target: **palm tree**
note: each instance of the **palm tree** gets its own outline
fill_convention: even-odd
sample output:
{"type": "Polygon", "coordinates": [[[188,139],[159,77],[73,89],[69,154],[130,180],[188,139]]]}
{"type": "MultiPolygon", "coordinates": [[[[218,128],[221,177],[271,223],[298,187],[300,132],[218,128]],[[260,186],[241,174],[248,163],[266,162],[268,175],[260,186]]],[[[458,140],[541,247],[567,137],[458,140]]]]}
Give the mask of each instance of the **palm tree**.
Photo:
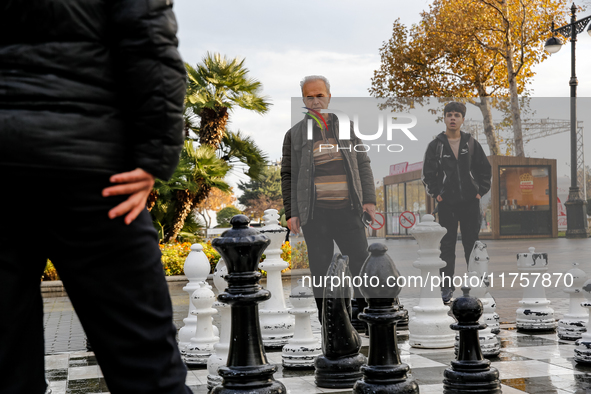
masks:
{"type": "Polygon", "coordinates": [[[181,155],[181,164],[179,165],[186,173],[187,187],[178,189],[174,192],[174,198],[175,204],[171,227],[166,236],[164,241],[169,242],[175,240],[182,229],[187,217],[192,211],[197,201],[202,201],[214,187],[226,192],[231,189],[224,179],[230,168],[226,162],[218,158],[214,149],[208,146],[202,145],[196,148],[194,142],[190,140],[186,140],[181,155]]]}
{"type": "Polygon", "coordinates": [[[224,135],[229,116],[228,112],[236,106],[263,114],[269,110],[270,104],[267,97],[260,95],[262,84],[255,79],[247,77],[249,70],[244,67],[244,59],[240,60],[238,58],[230,59],[217,53],[212,54],[208,52],[201,63],[194,68],[187,63],[188,83],[186,105],[188,112],[187,116],[195,115],[200,118],[199,139],[201,144],[212,146],[217,149],[220,145],[224,135]]]}

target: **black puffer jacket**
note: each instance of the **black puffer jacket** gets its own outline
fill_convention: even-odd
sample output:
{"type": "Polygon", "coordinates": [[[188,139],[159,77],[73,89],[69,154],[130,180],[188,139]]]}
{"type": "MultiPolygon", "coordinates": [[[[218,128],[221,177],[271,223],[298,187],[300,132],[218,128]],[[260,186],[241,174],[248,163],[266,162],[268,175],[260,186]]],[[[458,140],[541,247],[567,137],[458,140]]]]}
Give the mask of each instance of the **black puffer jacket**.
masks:
{"type": "Polygon", "coordinates": [[[491,182],[491,166],[480,144],[474,139],[473,144],[473,152],[470,152],[470,135],[461,131],[461,136],[457,160],[450,146],[446,135],[443,131],[434,140],[429,143],[425,154],[422,173],[422,179],[428,194],[435,199],[440,194],[443,201],[450,204],[474,200],[477,194],[483,196],[490,190],[491,182]]]}
{"type": "Polygon", "coordinates": [[[182,109],[185,90],[185,69],[177,49],[176,22],[172,9],[172,0],[2,0],[0,4],[0,167],[10,166],[89,170],[116,174],[139,167],[160,178],[169,179],[178,163],[178,155],[183,143],[182,109]]]}

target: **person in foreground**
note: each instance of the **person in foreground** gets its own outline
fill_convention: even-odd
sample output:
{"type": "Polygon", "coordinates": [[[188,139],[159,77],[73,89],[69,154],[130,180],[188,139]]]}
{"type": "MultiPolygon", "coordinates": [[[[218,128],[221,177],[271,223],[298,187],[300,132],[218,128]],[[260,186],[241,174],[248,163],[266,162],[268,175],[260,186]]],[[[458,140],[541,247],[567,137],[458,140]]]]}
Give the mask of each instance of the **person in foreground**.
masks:
{"type": "Polygon", "coordinates": [[[4,394],[42,394],[48,391],[44,370],[43,305],[39,283],[48,259],[54,263],[99,363],[111,394],[188,394],[192,391],[185,385],[186,371],[178,349],[171,302],[161,263],[157,235],[145,206],[155,178],[168,179],[175,170],[183,142],[182,108],[185,90],[185,68],[177,50],[176,23],[170,0],[129,0],[109,1],[38,0],[1,2],[0,9],[0,168],[4,187],[0,200],[5,215],[0,231],[0,392],[4,394]]]}
{"type": "Polygon", "coordinates": [[[455,269],[457,230],[459,222],[466,262],[468,263],[471,252],[478,237],[482,216],[480,209],[480,200],[491,188],[491,166],[480,144],[471,135],[460,130],[465,118],[466,105],[456,102],[450,102],[444,108],[444,120],[447,130],[439,134],[429,144],[425,153],[422,176],[428,195],[436,199],[440,225],[448,230],[441,241],[441,259],[446,262],[446,266],[440,269],[440,273],[449,279],[442,280],[441,292],[444,303],[450,303],[455,288],[451,282],[455,269]]]}
{"type": "MultiPolygon", "coordinates": [[[[300,83],[304,105],[307,110],[306,116],[286,133],[283,144],[283,157],[281,167],[282,193],[287,223],[291,232],[297,234],[302,227],[307,247],[315,295],[320,319],[322,315],[323,286],[316,285],[325,277],[333,256],[335,241],[343,255],[348,256],[351,275],[357,276],[368,254],[368,246],[362,216],[365,211],[370,223],[374,221],[376,198],[374,180],[369,158],[364,151],[357,152],[354,146],[363,143],[356,137],[340,140],[339,135],[339,122],[333,114],[321,114],[321,110],[328,108],[331,96],[329,82],[324,76],[307,76],[300,83]],[[313,123],[312,139],[307,139],[307,129],[308,119],[319,119],[313,123]]],[[[365,300],[356,288],[355,294],[360,312],[366,305],[365,300]]]]}

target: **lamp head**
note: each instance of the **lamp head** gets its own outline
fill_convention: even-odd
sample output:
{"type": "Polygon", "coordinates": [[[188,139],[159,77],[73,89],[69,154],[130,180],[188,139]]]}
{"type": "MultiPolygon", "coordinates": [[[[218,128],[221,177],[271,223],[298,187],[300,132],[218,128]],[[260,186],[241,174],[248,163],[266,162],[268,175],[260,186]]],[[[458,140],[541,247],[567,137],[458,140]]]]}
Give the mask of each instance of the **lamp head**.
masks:
{"type": "Polygon", "coordinates": [[[556,53],[561,49],[562,45],[561,39],[556,36],[553,36],[547,40],[544,47],[547,52],[551,54],[556,53]]]}

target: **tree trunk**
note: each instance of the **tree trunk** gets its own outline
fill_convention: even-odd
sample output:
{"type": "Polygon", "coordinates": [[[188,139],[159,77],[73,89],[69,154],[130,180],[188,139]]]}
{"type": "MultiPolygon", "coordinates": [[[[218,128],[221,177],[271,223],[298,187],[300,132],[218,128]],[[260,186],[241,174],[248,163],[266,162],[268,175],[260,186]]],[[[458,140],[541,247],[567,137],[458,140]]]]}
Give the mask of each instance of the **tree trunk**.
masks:
{"type": "Polygon", "coordinates": [[[517,157],[525,157],[521,121],[519,98],[517,88],[516,75],[514,74],[513,59],[513,52],[510,46],[508,46],[506,61],[507,61],[507,69],[509,81],[510,95],[511,108],[513,128],[514,138],[514,155],[517,157]]]}
{"type": "Polygon", "coordinates": [[[216,149],[220,146],[225,130],[229,116],[226,108],[222,107],[217,111],[213,109],[206,108],[201,111],[201,119],[199,135],[200,135],[200,143],[211,146],[216,149]]]}
{"type": "Polygon", "coordinates": [[[181,190],[176,192],[177,201],[175,207],[175,217],[173,218],[171,230],[170,230],[165,239],[165,242],[173,242],[177,237],[184,225],[185,220],[192,210],[193,206],[194,194],[186,190],[181,190]]]}
{"type": "Polygon", "coordinates": [[[477,104],[483,116],[483,127],[484,131],[490,151],[490,155],[499,155],[499,147],[497,137],[494,131],[494,126],[492,118],[492,112],[490,100],[490,96],[480,95],[480,102],[477,104]]]}
{"type": "MultiPolygon", "coordinates": [[[[514,156],[519,157],[525,157],[524,151],[522,129],[519,100],[515,70],[513,60],[514,56],[513,45],[511,37],[511,27],[507,19],[505,19],[505,32],[506,42],[505,40],[506,49],[504,56],[506,62],[510,96],[510,100],[514,138],[514,156]]],[[[508,18],[509,9],[506,0],[501,3],[505,17],[508,18]]]]}
{"type": "Polygon", "coordinates": [[[146,207],[148,211],[151,211],[155,205],[156,201],[157,201],[159,193],[157,190],[153,189],[152,190],[149,195],[147,200],[146,207]]]}

